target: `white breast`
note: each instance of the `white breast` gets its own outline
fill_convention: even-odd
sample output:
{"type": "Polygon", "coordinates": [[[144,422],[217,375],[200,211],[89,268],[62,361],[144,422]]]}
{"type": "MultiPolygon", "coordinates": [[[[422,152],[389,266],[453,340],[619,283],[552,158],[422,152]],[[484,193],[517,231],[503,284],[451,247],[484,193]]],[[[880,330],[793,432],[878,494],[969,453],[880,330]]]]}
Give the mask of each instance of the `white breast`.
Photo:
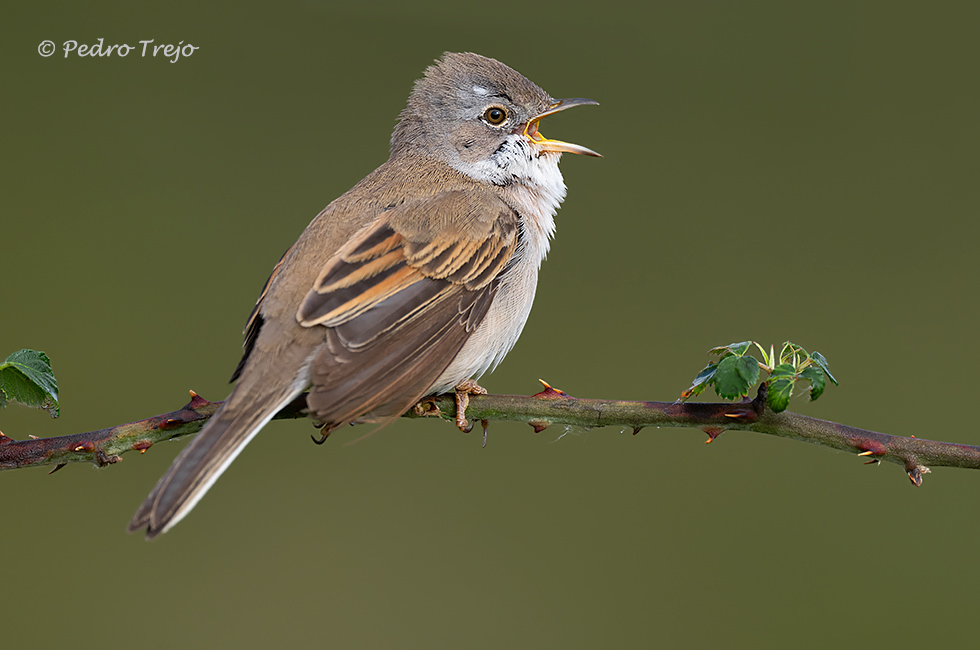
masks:
{"type": "Polygon", "coordinates": [[[560,153],[538,153],[531,150],[522,137],[521,143],[498,159],[493,158],[483,164],[493,168],[460,170],[485,182],[499,179],[504,174],[513,180],[503,186],[503,197],[520,216],[521,232],[520,241],[511,265],[502,277],[492,303],[484,319],[451,364],[430,389],[430,393],[440,393],[451,389],[462,380],[473,377],[477,378],[497,365],[517,342],[529,315],[535,294],[539,267],[547,254],[555,228],[554,216],[567,191],[558,166],[560,153]]]}

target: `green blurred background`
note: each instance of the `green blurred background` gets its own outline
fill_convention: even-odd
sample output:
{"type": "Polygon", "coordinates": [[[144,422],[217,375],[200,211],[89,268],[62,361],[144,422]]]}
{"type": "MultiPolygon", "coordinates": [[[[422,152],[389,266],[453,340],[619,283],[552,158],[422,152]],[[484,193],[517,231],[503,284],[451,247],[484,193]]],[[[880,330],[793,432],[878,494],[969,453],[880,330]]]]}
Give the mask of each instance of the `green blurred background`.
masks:
{"type": "MultiPolygon", "coordinates": [[[[13,406],[0,412],[0,429],[12,437],[66,435],[146,417],[184,405],[188,388],[220,400],[240,353],[240,330],[272,265],[318,211],[386,158],[389,133],[415,78],[444,50],[470,50],[501,59],[559,97],[590,96],[603,104],[549,118],[544,133],[595,148],[603,160],[567,156],[562,163],[569,191],[529,325],[506,362],[482,383],[493,392],[533,394],[540,377],[578,397],[673,400],[705,362],[708,347],[739,340],[794,341],[825,353],[842,384],[814,404],[795,399],[792,410],[890,433],[979,444],[980,437],[963,414],[975,398],[976,260],[980,91],[977,80],[979,4],[910,3],[654,2],[644,8],[607,2],[465,4],[434,1],[405,3],[54,3],[20,3],[3,10],[2,282],[0,356],[27,346],[49,353],[61,387],[61,419],[13,406]],[[200,48],[190,59],[62,57],[61,42],[96,43],[190,43],[200,48]],[[36,52],[45,38],[60,45],[51,59],[36,52]]],[[[270,424],[183,523],[153,544],[123,533],[128,518],[181,448],[172,442],[104,470],[73,464],[52,477],[39,469],[3,473],[0,505],[5,647],[224,647],[453,648],[950,647],[974,627],[980,473],[939,468],[916,490],[897,466],[865,467],[857,457],[771,437],[732,431],[707,448],[698,430],[547,430],[537,435],[525,424],[493,423],[487,448],[445,423],[401,421],[352,446],[368,427],[336,433],[323,448],[312,445],[308,421],[270,424]]]]}

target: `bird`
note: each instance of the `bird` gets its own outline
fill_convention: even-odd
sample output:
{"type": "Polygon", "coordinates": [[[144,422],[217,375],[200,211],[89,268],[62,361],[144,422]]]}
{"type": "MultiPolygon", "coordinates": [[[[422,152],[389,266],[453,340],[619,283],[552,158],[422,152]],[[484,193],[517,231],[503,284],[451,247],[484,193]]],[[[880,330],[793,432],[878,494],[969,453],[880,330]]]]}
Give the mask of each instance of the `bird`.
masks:
{"type": "Polygon", "coordinates": [[[469,52],[446,53],[417,80],[390,138],[390,158],[318,214],[273,269],[246,324],[242,359],[232,376],[233,391],[195,438],[186,446],[139,507],[128,526],[129,533],[145,529],[148,540],[170,529],[187,515],[254,436],[282,409],[305,391],[309,414],[326,434],[349,421],[384,421],[406,412],[423,397],[453,391],[480,392],[475,380],[500,362],[516,342],[530,313],[540,268],[555,230],[555,214],[567,191],[558,163],[562,153],[602,157],[587,147],[543,137],[538,126],[543,118],[572,107],[599,103],[586,98],[556,99],[518,72],[497,60],[469,52]]]}

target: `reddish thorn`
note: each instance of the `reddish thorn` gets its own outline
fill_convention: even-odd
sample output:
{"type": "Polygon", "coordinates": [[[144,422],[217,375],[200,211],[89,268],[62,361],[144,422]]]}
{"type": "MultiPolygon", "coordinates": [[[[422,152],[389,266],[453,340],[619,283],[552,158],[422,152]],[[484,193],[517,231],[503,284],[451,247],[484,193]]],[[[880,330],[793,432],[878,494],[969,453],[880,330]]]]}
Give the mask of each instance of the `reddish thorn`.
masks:
{"type": "Polygon", "coordinates": [[[211,403],[209,401],[199,396],[195,391],[190,390],[191,400],[185,408],[196,409],[211,403]]]}
{"type": "Polygon", "coordinates": [[[887,448],[879,442],[872,440],[862,440],[855,447],[861,451],[857,454],[860,456],[882,456],[887,454],[888,452],[887,448]]]}
{"type": "Polygon", "coordinates": [[[95,444],[89,441],[85,441],[75,446],[71,451],[78,452],[90,452],[95,451],[95,444]]]}
{"type": "Polygon", "coordinates": [[[153,444],[153,442],[148,440],[141,440],[132,444],[131,449],[138,450],[141,454],[145,453],[146,449],[150,448],[153,444]]]}
{"type": "Polygon", "coordinates": [[[644,427],[633,427],[633,435],[637,435],[642,429],[644,427]]]}
{"type": "Polygon", "coordinates": [[[746,418],[757,417],[758,414],[753,410],[744,409],[740,409],[729,412],[723,414],[725,417],[741,419],[742,418],[746,418]]]}
{"type": "Polygon", "coordinates": [[[50,475],[58,471],[67,465],[67,463],[61,463],[57,465],[48,473],[50,475]]]}
{"type": "Polygon", "coordinates": [[[485,448],[487,444],[488,420],[484,419],[480,420],[483,431],[483,443],[482,447],[485,448]]]}
{"type": "Polygon", "coordinates": [[[30,439],[35,440],[40,439],[38,438],[40,437],[29,434],[28,434],[30,439]]]}
{"type": "Polygon", "coordinates": [[[913,435],[910,436],[911,439],[915,439],[915,436],[913,435]]]}
{"type": "Polygon", "coordinates": [[[712,426],[706,426],[701,429],[710,437],[705,441],[705,444],[709,444],[722,433],[726,430],[722,427],[712,426]]]}
{"type": "Polygon", "coordinates": [[[162,422],[158,425],[158,429],[162,430],[166,430],[176,428],[184,423],[180,420],[172,418],[168,418],[168,419],[162,422]]]}
{"type": "Polygon", "coordinates": [[[539,433],[547,428],[551,423],[545,420],[532,420],[527,423],[534,429],[535,433],[539,433]]]}
{"type": "Polygon", "coordinates": [[[544,390],[536,394],[532,395],[532,398],[545,399],[572,398],[568,394],[561,390],[553,387],[543,380],[539,379],[539,381],[545,388],[544,390]]]}
{"type": "Polygon", "coordinates": [[[1,432],[0,433],[0,445],[6,444],[14,441],[10,438],[1,432]]]}

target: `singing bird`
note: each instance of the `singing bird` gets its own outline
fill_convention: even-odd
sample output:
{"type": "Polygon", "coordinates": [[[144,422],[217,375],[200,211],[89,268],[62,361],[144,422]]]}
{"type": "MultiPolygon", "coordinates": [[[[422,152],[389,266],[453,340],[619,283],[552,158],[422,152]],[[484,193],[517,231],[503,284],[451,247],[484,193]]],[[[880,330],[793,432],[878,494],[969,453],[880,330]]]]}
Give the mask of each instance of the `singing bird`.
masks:
{"type": "Polygon", "coordinates": [[[554,216],[567,191],[558,164],[562,152],[600,156],[586,147],[545,138],[537,128],[542,118],[571,107],[598,103],[588,99],[556,99],[516,71],[495,60],[471,53],[447,53],[418,79],[392,134],[389,159],[317,215],[272,271],[247,324],[243,357],[232,378],[236,383],[227,400],[177,458],[138,509],[127,529],[131,532],[145,528],[148,539],[166,531],[186,516],[256,433],[283,407],[307,389],[309,414],[328,431],[352,420],[375,420],[399,416],[425,396],[473,387],[473,380],[498,364],[517,341],[531,309],[539,270],[555,230],[554,216]]]}

